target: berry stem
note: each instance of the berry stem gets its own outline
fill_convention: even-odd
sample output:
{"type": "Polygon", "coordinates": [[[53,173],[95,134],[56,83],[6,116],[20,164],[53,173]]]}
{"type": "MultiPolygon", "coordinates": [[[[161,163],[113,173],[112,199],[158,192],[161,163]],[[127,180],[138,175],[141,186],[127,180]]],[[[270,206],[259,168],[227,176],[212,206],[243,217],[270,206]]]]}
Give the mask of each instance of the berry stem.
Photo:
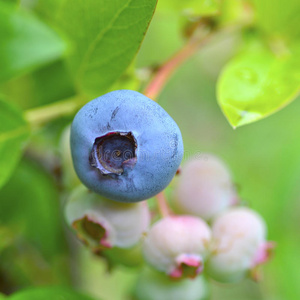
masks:
{"type": "Polygon", "coordinates": [[[156,196],[157,201],[158,205],[158,209],[162,217],[168,217],[172,212],[169,206],[164,193],[163,191],[159,193],[156,196]]]}
{"type": "Polygon", "coordinates": [[[155,101],[161,92],[164,87],[171,77],[174,72],[186,61],[198,51],[200,47],[207,42],[212,35],[213,31],[212,30],[205,33],[200,36],[192,36],[184,46],[176,53],[169,59],[164,63],[159,68],[150,82],[146,87],[144,91],[144,95],[155,101]]]}
{"type": "Polygon", "coordinates": [[[73,115],[80,107],[86,103],[86,98],[81,95],[77,95],[77,96],[56,102],[43,106],[35,108],[30,109],[25,111],[24,114],[25,119],[32,125],[40,125],[47,122],[63,116],[73,115]]]}

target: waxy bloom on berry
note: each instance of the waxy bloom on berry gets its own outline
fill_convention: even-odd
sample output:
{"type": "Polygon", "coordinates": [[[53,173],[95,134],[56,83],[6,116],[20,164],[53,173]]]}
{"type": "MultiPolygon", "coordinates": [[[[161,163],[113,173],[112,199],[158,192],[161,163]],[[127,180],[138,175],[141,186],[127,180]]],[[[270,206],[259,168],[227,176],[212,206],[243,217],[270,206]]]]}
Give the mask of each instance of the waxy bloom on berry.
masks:
{"type": "Polygon", "coordinates": [[[266,241],[266,226],[264,221],[259,214],[248,208],[233,208],[223,213],[214,220],[212,227],[212,235],[213,239],[211,253],[206,265],[206,270],[211,277],[220,282],[235,282],[244,278],[259,265],[263,263],[269,258],[270,250],[272,247],[272,243],[266,241]]]}

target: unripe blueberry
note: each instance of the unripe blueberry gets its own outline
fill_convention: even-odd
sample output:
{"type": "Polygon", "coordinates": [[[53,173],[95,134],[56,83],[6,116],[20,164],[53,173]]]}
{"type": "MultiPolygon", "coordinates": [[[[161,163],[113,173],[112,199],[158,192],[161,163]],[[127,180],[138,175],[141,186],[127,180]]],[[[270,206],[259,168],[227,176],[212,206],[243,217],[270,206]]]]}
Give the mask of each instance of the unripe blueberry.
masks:
{"type": "Polygon", "coordinates": [[[211,255],[206,264],[206,272],[214,279],[221,282],[236,282],[246,277],[253,268],[267,260],[269,256],[270,243],[266,242],[266,226],[264,221],[257,213],[250,208],[233,208],[223,213],[214,220],[212,227],[213,244],[212,244],[211,255]]]}
{"type": "Polygon", "coordinates": [[[207,284],[203,276],[199,276],[192,280],[188,279],[184,279],[179,281],[175,281],[166,276],[166,275],[151,269],[144,269],[138,278],[134,293],[135,297],[139,300],[202,300],[207,299],[208,293],[208,289],[207,284]]]}
{"type": "Polygon", "coordinates": [[[174,203],[177,210],[181,213],[193,214],[207,220],[211,219],[215,215],[236,202],[237,198],[235,190],[232,182],[231,175],[227,167],[220,159],[213,155],[209,154],[201,154],[201,156],[193,158],[186,162],[182,168],[178,181],[174,203]]]}
{"type": "Polygon", "coordinates": [[[108,200],[88,190],[83,186],[79,186],[70,197],[65,209],[66,220],[69,225],[74,228],[79,238],[87,244],[95,251],[116,246],[122,248],[128,248],[134,246],[147,231],[150,221],[150,213],[146,202],[136,203],[120,203],[108,200]]]}
{"type": "Polygon", "coordinates": [[[211,237],[210,229],[206,223],[199,218],[191,216],[170,216],[162,219],[155,223],[148,233],[143,244],[143,251],[145,259],[148,263],[158,270],[166,273],[171,277],[176,278],[189,277],[193,278],[202,272],[204,259],[206,258],[211,237]]]}
{"type": "Polygon", "coordinates": [[[77,173],[82,182],[91,190],[112,200],[127,202],[134,202],[148,199],[161,191],[170,183],[180,164],[183,154],[183,144],[180,130],[172,118],[167,114],[165,110],[152,100],[137,92],[128,90],[119,90],[104,95],[86,104],[76,115],[73,122],[71,132],[71,147],[74,166],[77,173]]]}

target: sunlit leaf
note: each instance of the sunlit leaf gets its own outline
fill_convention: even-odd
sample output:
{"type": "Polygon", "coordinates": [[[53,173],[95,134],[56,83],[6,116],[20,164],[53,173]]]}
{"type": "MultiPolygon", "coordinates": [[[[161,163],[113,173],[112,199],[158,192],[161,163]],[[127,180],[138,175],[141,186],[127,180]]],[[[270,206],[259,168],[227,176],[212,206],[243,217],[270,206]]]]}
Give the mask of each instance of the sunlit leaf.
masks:
{"type": "Polygon", "coordinates": [[[21,156],[22,150],[24,143],[28,137],[29,133],[29,128],[20,111],[10,104],[0,99],[0,162],[0,188],[6,182],[12,173],[18,162],[21,156]]]}
{"type": "Polygon", "coordinates": [[[65,44],[55,32],[30,13],[18,9],[14,6],[4,2],[0,2],[0,71],[0,81],[6,80],[44,64],[54,60],[61,56],[65,48],[65,44]]]}
{"type": "Polygon", "coordinates": [[[218,101],[225,115],[233,127],[244,125],[261,119],[284,107],[297,96],[300,90],[300,68],[299,53],[297,50],[277,56],[272,51],[265,47],[260,47],[250,48],[231,60],[225,67],[218,81],[218,101]]]}
{"type": "Polygon", "coordinates": [[[90,93],[99,93],[107,90],[122,74],[129,65],[139,48],[151,19],[156,5],[156,0],[118,0],[114,1],[96,0],[77,0],[75,6],[73,0],[60,1],[46,0],[40,2],[39,11],[46,16],[57,26],[66,33],[74,46],[74,50],[70,55],[68,62],[75,79],[79,88],[90,93]]]}

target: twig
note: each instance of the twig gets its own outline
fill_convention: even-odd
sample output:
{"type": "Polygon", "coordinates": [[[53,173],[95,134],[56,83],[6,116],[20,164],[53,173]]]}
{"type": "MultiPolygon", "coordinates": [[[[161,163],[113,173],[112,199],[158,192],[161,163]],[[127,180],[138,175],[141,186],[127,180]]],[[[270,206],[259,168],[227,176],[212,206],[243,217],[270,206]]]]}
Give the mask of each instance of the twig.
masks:
{"type": "Polygon", "coordinates": [[[86,103],[86,99],[81,96],[75,96],[75,97],[64,100],[40,107],[35,108],[27,110],[24,114],[25,118],[30,124],[35,125],[39,125],[60,117],[64,116],[71,115],[77,111],[82,105],[86,103]]]}

